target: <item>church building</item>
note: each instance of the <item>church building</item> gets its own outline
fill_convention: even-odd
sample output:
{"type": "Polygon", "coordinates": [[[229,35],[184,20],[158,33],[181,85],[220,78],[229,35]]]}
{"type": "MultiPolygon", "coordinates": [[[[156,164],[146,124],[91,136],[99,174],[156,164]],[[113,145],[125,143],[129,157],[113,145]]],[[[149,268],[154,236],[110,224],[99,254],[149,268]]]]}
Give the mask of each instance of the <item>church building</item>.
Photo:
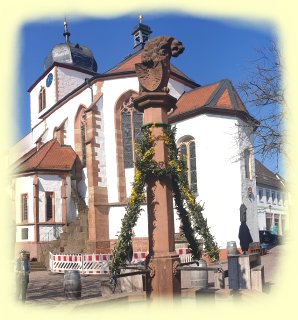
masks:
{"type": "MultiPolygon", "coordinates": [[[[43,72],[29,88],[30,99],[31,131],[14,146],[15,158],[13,164],[13,200],[16,228],[16,247],[31,251],[31,257],[38,257],[47,245],[54,241],[60,241],[56,250],[71,253],[108,253],[115,243],[131,190],[134,174],[135,146],[139,138],[144,115],[133,108],[133,99],[138,96],[139,84],[134,65],[141,62],[142,51],[151,33],[150,27],[140,22],[133,30],[133,46],[131,54],[105,73],[98,72],[96,60],[89,48],[72,42],[66,21],[64,27],[64,42],[54,46],[45,59],[43,72]],[[75,236],[73,229],[79,231],[75,236]]],[[[255,168],[252,140],[252,135],[257,122],[251,117],[230,81],[225,79],[206,85],[199,85],[172,64],[168,93],[177,99],[176,107],[168,113],[170,124],[177,127],[176,139],[181,153],[187,157],[189,184],[198,201],[204,205],[204,214],[211,232],[224,255],[228,241],[236,241],[239,248],[240,204],[247,206],[247,223],[254,241],[259,241],[255,168]]],[[[146,202],[142,213],[134,230],[133,251],[148,251],[147,238],[148,234],[146,202]]],[[[175,233],[179,233],[180,222],[176,214],[175,233]]]]}

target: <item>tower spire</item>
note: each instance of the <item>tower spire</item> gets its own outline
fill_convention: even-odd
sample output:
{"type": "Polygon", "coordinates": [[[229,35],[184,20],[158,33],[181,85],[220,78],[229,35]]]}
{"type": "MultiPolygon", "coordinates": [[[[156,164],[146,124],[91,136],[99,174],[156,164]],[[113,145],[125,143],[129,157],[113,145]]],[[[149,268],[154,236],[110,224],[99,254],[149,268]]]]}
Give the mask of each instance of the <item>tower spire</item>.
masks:
{"type": "Polygon", "coordinates": [[[66,20],[66,18],[65,16],[64,23],[64,31],[63,35],[65,38],[65,43],[69,43],[70,32],[68,30],[68,24],[66,20]]]}

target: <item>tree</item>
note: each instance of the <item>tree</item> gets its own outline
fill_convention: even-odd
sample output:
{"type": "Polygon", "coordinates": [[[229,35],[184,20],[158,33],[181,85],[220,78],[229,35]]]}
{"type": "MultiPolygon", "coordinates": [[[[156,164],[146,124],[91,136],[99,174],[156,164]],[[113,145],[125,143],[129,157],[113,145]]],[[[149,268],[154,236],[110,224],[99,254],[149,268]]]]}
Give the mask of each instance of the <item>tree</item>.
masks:
{"type": "Polygon", "coordinates": [[[263,49],[257,50],[257,59],[252,62],[253,70],[249,72],[249,76],[246,80],[239,82],[237,88],[243,101],[250,110],[252,114],[259,122],[254,134],[254,149],[255,155],[263,159],[274,159],[278,171],[279,159],[284,153],[284,145],[285,129],[284,125],[285,111],[285,104],[284,91],[282,87],[282,69],[280,52],[275,42],[273,42],[270,47],[263,49]]]}

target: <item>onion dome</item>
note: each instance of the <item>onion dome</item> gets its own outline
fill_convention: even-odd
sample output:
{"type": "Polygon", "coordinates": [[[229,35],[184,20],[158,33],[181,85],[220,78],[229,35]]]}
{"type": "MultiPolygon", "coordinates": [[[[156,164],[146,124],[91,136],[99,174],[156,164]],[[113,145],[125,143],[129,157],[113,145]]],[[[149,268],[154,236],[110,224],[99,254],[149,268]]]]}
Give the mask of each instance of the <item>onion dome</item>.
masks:
{"type": "Polygon", "coordinates": [[[90,49],[81,45],[71,43],[69,39],[70,35],[67,27],[67,23],[65,20],[64,25],[64,31],[63,35],[65,38],[65,43],[58,44],[53,47],[51,51],[48,55],[45,60],[44,65],[45,70],[47,69],[55,62],[67,64],[87,70],[93,72],[97,72],[97,63],[90,49]]]}

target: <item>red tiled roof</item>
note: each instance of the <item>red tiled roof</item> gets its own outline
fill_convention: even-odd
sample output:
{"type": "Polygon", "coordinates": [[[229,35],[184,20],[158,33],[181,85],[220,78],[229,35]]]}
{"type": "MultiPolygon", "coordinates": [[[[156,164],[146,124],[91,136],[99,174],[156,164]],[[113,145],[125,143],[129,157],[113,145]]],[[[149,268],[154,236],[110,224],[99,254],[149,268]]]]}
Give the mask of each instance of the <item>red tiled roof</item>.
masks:
{"type": "Polygon", "coordinates": [[[135,64],[137,63],[141,63],[141,52],[139,53],[131,56],[127,58],[121,62],[113,68],[107,72],[106,72],[107,74],[117,72],[130,71],[134,71],[135,69],[135,64]]]}
{"type": "Polygon", "coordinates": [[[209,85],[195,89],[183,94],[177,102],[176,107],[177,105],[177,108],[171,116],[174,115],[182,113],[204,106],[213,94],[216,88],[218,87],[219,83],[216,83],[209,85]]]}
{"type": "Polygon", "coordinates": [[[16,170],[19,173],[38,170],[60,170],[67,171],[71,170],[77,156],[73,149],[69,146],[60,145],[56,139],[53,139],[45,144],[38,150],[29,157],[27,157],[24,161],[20,163],[16,170]]]}
{"type": "Polygon", "coordinates": [[[229,109],[232,104],[229,94],[227,89],[225,89],[223,93],[218,100],[215,106],[218,107],[226,108],[229,109]]]}
{"type": "MultiPolygon", "coordinates": [[[[116,73],[120,72],[135,71],[135,64],[137,63],[141,63],[141,55],[142,51],[141,51],[136,54],[130,56],[125,59],[113,68],[107,71],[106,74],[116,73]]],[[[189,81],[193,82],[193,80],[188,77],[182,72],[172,64],[171,65],[171,72],[189,81]]]]}
{"type": "Polygon", "coordinates": [[[248,112],[243,104],[236,91],[229,80],[223,80],[218,82],[197,88],[183,94],[177,102],[176,105],[177,108],[169,115],[169,119],[173,120],[182,115],[186,116],[187,113],[192,114],[197,111],[201,110],[210,111],[214,112],[222,110],[240,111],[245,113],[249,116],[248,112]]]}

